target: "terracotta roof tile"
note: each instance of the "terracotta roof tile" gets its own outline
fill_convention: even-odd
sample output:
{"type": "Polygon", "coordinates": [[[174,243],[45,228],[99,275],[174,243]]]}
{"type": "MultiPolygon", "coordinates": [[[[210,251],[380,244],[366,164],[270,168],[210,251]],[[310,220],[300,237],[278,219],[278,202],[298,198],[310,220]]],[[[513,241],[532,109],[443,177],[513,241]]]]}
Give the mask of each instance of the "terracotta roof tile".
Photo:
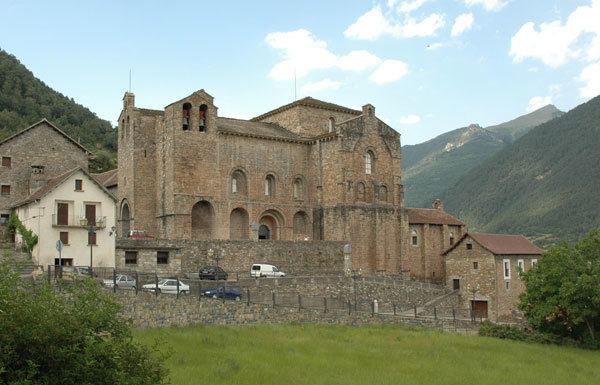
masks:
{"type": "Polygon", "coordinates": [[[525,237],[521,235],[500,234],[480,233],[474,233],[470,232],[465,234],[460,241],[456,242],[453,246],[444,252],[443,255],[447,254],[463,241],[468,236],[480,245],[494,254],[499,255],[541,255],[544,251],[538,247],[525,237]]]}
{"type": "Polygon", "coordinates": [[[266,137],[289,140],[302,140],[306,139],[276,124],[272,123],[258,122],[231,118],[217,117],[217,128],[219,131],[236,134],[249,135],[254,135],[262,137],[266,137]]]}
{"type": "Polygon", "coordinates": [[[96,174],[92,174],[93,177],[101,184],[105,187],[112,187],[117,185],[118,181],[118,171],[117,169],[113,169],[102,173],[96,174]]]}
{"type": "Polygon", "coordinates": [[[256,117],[251,119],[253,121],[259,121],[269,116],[286,110],[298,106],[305,106],[318,108],[337,111],[344,112],[350,114],[358,115],[362,114],[362,111],[357,110],[346,107],[332,103],[327,102],[312,98],[313,97],[306,97],[301,99],[267,112],[256,117]]]}
{"type": "Polygon", "coordinates": [[[464,222],[463,222],[451,215],[441,210],[436,209],[416,208],[407,208],[408,218],[408,222],[411,224],[423,224],[448,225],[465,226],[464,222]]]}

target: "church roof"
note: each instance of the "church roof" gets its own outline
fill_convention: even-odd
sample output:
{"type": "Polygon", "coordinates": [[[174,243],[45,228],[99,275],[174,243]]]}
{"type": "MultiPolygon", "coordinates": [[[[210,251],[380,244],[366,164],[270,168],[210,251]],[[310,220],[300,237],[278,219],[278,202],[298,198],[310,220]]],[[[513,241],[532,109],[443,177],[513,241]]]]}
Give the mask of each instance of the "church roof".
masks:
{"type": "Polygon", "coordinates": [[[298,106],[304,106],[342,112],[350,114],[358,115],[362,114],[362,111],[353,109],[332,103],[327,102],[312,98],[311,96],[303,98],[260,115],[251,119],[253,121],[259,121],[267,117],[284,111],[291,108],[298,106]]]}
{"type": "Polygon", "coordinates": [[[217,131],[235,135],[252,136],[263,138],[269,138],[282,140],[301,141],[306,139],[276,124],[272,123],[258,122],[231,118],[217,117],[217,131]]]}
{"type": "Polygon", "coordinates": [[[455,248],[459,244],[468,236],[484,248],[496,255],[541,255],[544,251],[535,245],[525,237],[521,235],[500,234],[480,233],[466,233],[463,237],[450,248],[442,254],[445,255],[455,248]]]}
{"type": "Polygon", "coordinates": [[[423,224],[446,225],[450,225],[463,226],[466,224],[453,216],[443,211],[438,209],[418,208],[407,208],[408,220],[409,224],[423,224]]]}
{"type": "Polygon", "coordinates": [[[91,156],[92,152],[87,149],[77,141],[76,141],[56,126],[50,122],[45,118],[41,120],[22,130],[7,138],[0,142],[0,146],[1,145],[15,138],[28,131],[45,123],[46,124],[63,136],[68,140],[84,151],[91,156]]]}

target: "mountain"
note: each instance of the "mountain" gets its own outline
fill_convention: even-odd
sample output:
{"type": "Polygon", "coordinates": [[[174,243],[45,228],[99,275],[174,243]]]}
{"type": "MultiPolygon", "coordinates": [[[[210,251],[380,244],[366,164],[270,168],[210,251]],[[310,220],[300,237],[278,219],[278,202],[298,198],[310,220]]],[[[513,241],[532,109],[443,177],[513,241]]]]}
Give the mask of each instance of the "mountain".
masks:
{"type": "Polygon", "coordinates": [[[562,114],[556,107],[549,105],[536,111],[499,125],[483,128],[475,124],[448,132],[426,142],[416,145],[402,146],[404,174],[403,179],[407,206],[418,207],[424,207],[429,206],[432,200],[440,196],[470,170],[483,162],[503,148],[515,138],[519,137],[535,126],[548,121],[562,114]]]}
{"type": "Polygon", "coordinates": [[[600,97],[597,97],[559,117],[537,126],[512,144],[502,149],[481,165],[471,170],[450,187],[443,197],[447,209],[469,224],[470,229],[498,232],[522,233],[532,237],[542,245],[561,239],[575,239],[592,228],[600,226],[600,205],[597,200],[600,189],[600,97]]]}
{"type": "Polygon", "coordinates": [[[0,49],[0,140],[13,134],[44,118],[55,124],[76,140],[80,140],[83,145],[94,152],[105,150],[99,155],[104,156],[108,153],[112,154],[116,153],[116,131],[108,121],[98,118],[93,112],[69,98],[53,90],[40,80],[13,56],[0,49]]]}

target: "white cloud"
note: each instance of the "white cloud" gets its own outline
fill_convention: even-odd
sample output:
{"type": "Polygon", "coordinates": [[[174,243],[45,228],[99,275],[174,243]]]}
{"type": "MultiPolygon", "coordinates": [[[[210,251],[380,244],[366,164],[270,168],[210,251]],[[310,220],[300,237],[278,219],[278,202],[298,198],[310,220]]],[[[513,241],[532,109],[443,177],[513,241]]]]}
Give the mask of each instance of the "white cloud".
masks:
{"type": "Polygon", "coordinates": [[[529,100],[528,105],[525,112],[529,113],[539,109],[547,105],[552,104],[552,97],[550,96],[544,96],[546,97],[539,96],[535,96],[529,100]]]}
{"type": "Polygon", "coordinates": [[[287,32],[279,32],[269,33],[264,40],[272,47],[282,51],[283,60],[275,65],[270,71],[269,76],[276,80],[290,80],[294,78],[294,72],[299,79],[313,70],[330,68],[336,65],[338,57],[328,50],[326,42],[317,39],[311,32],[303,29],[293,31],[287,32]]]}
{"type": "Polygon", "coordinates": [[[574,59],[584,58],[590,61],[600,59],[600,0],[593,0],[589,6],[579,6],[569,16],[564,25],[559,19],[548,23],[541,23],[538,30],[534,22],[525,23],[512,38],[510,54],[515,62],[521,62],[527,58],[538,59],[548,66],[556,68],[574,59]],[[591,41],[587,43],[579,44],[585,34],[593,34],[591,41]]]}
{"type": "Polygon", "coordinates": [[[474,21],[474,17],[472,13],[465,13],[460,15],[456,18],[453,26],[451,32],[451,36],[456,37],[469,30],[472,28],[474,21]]]}
{"type": "Polygon", "coordinates": [[[440,48],[443,47],[443,44],[439,42],[435,42],[437,43],[434,43],[427,45],[426,49],[429,50],[435,50],[440,48]]]}
{"type": "Polygon", "coordinates": [[[377,6],[366,13],[362,15],[344,31],[345,36],[349,38],[361,40],[375,40],[384,35],[389,35],[396,38],[424,37],[434,35],[438,29],[442,28],[445,24],[444,15],[433,13],[421,20],[408,16],[405,17],[403,22],[399,23],[393,21],[384,16],[380,6],[377,6]]]}
{"type": "MultiPolygon", "coordinates": [[[[397,11],[401,13],[409,13],[416,10],[422,6],[427,0],[415,0],[411,1],[402,1],[399,5],[398,3],[397,11]]],[[[396,1],[394,1],[391,6],[389,0],[388,1],[388,5],[391,9],[396,1]]]]}
{"type": "Polygon", "coordinates": [[[504,7],[508,2],[507,0],[463,0],[466,5],[470,7],[470,6],[479,5],[483,6],[487,11],[497,11],[504,7]]]}
{"type": "Polygon", "coordinates": [[[304,94],[309,94],[318,92],[326,90],[335,90],[339,89],[342,84],[342,82],[332,80],[328,78],[326,78],[319,81],[313,82],[308,82],[304,84],[301,90],[304,94]]]}
{"type": "Polygon", "coordinates": [[[345,70],[359,72],[376,65],[382,61],[376,55],[372,54],[367,51],[363,50],[357,51],[352,51],[346,55],[340,57],[337,62],[337,65],[340,69],[345,70]]]}
{"type": "Polygon", "coordinates": [[[582,71],[578,79],[586,84],[580,89],[580,95],[585,98],[591,98],[596,96],[600,94],[600,62],[596,62],[585,67],[582,71]]]}
{"type": "Polygon", "coordinates": [[[408,17],[403,24],[398,29],[401,36],[410,38],[411,37],[425,37],[435,35],[437,30],[444,27],[445,25],[444,15],[433,13],[421,21],[408,17]]]}
{"type": "Polygon", "coordinates": [[[384,60],[378,67],[374,72],[370,75],[369,80],[379,85],[390,83],[397,81],[407,75],[408,71],[408,65],[400,60],[384,60]]]}
{"type": "Polygon", "coordinates": [[[413,114],[408,114],[410,115],[401,116],[399,120],[399,123],[403,125],[409,125],[418,124],[421,120],[420,116],[413,114]]]}

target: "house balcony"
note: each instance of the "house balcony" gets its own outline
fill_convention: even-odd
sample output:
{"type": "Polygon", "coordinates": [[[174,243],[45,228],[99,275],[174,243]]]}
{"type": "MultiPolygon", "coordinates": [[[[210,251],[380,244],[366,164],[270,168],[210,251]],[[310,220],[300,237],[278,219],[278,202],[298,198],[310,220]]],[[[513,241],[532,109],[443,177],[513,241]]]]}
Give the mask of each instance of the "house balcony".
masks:
{"type": "MultiPolygon", "coordinates": [[[[65,222],[64,218],[59,222],[57,214],[52,214],[52,227],[60,227],[83,228],[88,228],[88,221],[86,218],[73,215],[74,216],[68,216],[65,222]]],[[[101,217],[96,217],[96,220],[93,224],[96,229],[101,229],[106,227],[106,215],[101,217]]]]}

